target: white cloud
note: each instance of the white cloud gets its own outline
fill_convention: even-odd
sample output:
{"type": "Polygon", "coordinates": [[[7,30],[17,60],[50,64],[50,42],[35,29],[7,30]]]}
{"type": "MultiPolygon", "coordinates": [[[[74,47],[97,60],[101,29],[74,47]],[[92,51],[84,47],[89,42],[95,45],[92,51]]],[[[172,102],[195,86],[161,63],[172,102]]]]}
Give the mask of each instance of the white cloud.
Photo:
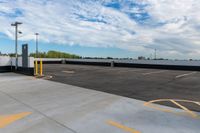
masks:
{"type": "Polygon", "coordinates": [[[120,0],[101,0],[97,1],[91,0],[84,1],[84,0],[25,0],[3,0],[0,4],[0,31],[12,39],[14,29],[10,26],[11,22],[18,21],[22,21],[24,24],[20,28],[23,32],[25,36],[20,39],[27,40],[34,39],[34,32],[40,32],[40,39],[46,42],[51,42],[59,44],[73,45],[76,44],[84,46],[101,47],[115,47],[132,51],[141,52],[141,55],[147,52],[151,53],[153,48],[157,48],[162,57],[194,58],[195,57],[200,56],[200,52],[196,49],[200,49],[200,0],[126,0],[128,1],[120,0]],[[147,13],[151,19],[143,20],[144,24],[139,23],[128,15],[133,13],[137,17],[142,17],[141,13],[147,13]],[[118,9],[104,6],[106,3],[110,3],[113,2],[120,2],[121,9],[118,9]],[[138,4],[140,6],[130,6],[130,3],[138,4]],[[16,13],[19,9],[22,14],[16,13]],[[140,5],[144,6],[141,9],[140,5]]]}

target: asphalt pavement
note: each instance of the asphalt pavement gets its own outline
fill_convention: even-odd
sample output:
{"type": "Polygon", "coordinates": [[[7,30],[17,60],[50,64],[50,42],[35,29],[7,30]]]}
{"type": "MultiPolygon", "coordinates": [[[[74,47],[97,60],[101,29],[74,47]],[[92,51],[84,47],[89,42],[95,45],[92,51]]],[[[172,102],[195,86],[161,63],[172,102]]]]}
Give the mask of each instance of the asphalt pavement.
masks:
{"type": "MultiPolygon", "coordinates": [[[[185,100],[200,101],[200,81],[199,83],[200,76],[200,72],[196,71],[188,71],[168,70],[150,69],[130,68],[106,67],[98,66],[80,65],[58,64],[45,64],[44,67],[44,74],[50,76],[49,80],[63,83],[77,86],[109,93],[127,97],[130,98],[146,101],[156,100],[163,99],[174,99],[185,100]]],[[[186,107],[192,110],[200,112],[200,107],[195,104],[184,102],[183,103],[186,107]]],[[[168,101],[159,101],[158,104],[166,105],[174,107],[178,106],[168,101]]]]}

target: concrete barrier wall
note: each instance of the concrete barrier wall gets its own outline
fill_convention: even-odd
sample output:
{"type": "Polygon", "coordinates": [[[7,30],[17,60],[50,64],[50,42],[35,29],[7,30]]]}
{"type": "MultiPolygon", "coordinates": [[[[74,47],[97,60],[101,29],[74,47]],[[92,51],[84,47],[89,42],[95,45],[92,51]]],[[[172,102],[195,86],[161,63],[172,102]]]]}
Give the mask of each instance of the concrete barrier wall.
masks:
{"type": "MultiPolygon", "coordinates": [[[[73,64],[86,65],[90,65],[107,66],[126,67],[147,68],[166,69],[179,70],[195,70],[200,71],[200,61],[195,61],[177,60],[124,60],[102,59],[50,59],[44,58],[42,59],[44,64],[58,64],[62,63],[73,64]]],[[[35,59],[39,61],[41,59],[35,59]]]]}
{"type": "MultiPolygon", "coordinates": [[[[79,62],[96,62],[109,63],[113,61],[116,63],[128,63],[139,64],[143,64],[160,65],[171,65],[188,66],[200,66],[200,61],[195,61],[179,60],[122,60],[118,59],[120,60],[106,59],[64,59],[54,58],[56,59],[52,58],[43,58],[41,59],[45,62],[56,62],[61,63],[61,61],[66,60],[64,61],[79,62]]],[[[40,61],[40,58],[39,58],[34,59],[40,61]]]]}
{"type": "Polygon", "coordinates": [[[35,60],[40,61],[42,59],[42,61],[60,61],[65,60],[65,58],[35,58],[35,60]]]}
{"type": "Polygon", "coordinates": [[[186,66],[200,66],[200,61],[194,61],[178,60],[128,60],[122,61],[124,60],[119,60],[116,62],[123,63],[127,63],[142,64],[150,64],[155,65],[153,64],[158,65],[171,65],[186,66]]]}
{"type": "MultiPolygon", "coordinates": [[[[15,66],[16,59],[13,57],[12,58],[8,56],[0,56],[0,66],[15,66]]],[[[29,68],[33,68],[34,66],[34,58],[33,57],[29,57],[28,60],[28,66],[29,68]]],[[[19,57],[18,60],[18,66],[21,67],[22,67],[22,57],[19,57]]]]}
{"type": "Polygon", "coordinates": [[[18,68],[19,69],[15,70],[15,66],[16,58],[12,57],[14,58],[12,58],[8,56],[0,56],[0,72],[16,72],[28,75],[34,75],[34,59],[33,57],[29,57],[28,60],[28,66],[27,68],[23,68],[22,65],[22,57],[19,57],[18,60],[18,68]]]}
{"type": "Polygon", "coordinates": [[[0,56],[0,72],[10,72],[11,70],[11,58],[8,56],[0,56]]]}
{"type": "Polygon", "coordinates": [[[63,63],[61,62],[65,60],[66,59],[57,58],[35,58],[35,61],[38,61],[38,64],[41,60],[42,59],[42,61],[46,64],[58,64],[63,63]]]}
{"type": "Polygon", "coordinates": [[[0,66],[11,66],[11,58],[8,56],[0,56],[0,66]]]}
{"type": "Polygon", "coordinates": [[[15,71],[15,72],[27,75],[29,75],[33,76],[34,74],[34,58],[33,57],[29,57],[28,60],[28,67],[22,67],[22,57],[19,57],[18,60],[18,68],[19,69],[15,70],[15,67],[16,58],[13,57],[11,60],[12,67],[13,71],[15,71]]]}
{"type": "MultiPolygon", "coordinates": [[[[29,57],[28,60],[28,67],[30,68],[34,68],[34,58],[33,57],[29,57]]],[[[18,60],[18,66],[21,67],[22,67],[22,57],[19,57],[18,60]]],[[[11,60],[11,65],[14,66],[15,66],[16,58],[12,57],[11,60]]]]}
{"type": "Polygon", "coordinates": [[[85,62],[107,62],[109,63],[113,61],[116,63],[127,63],[140,64],[144,64],[159,65],[171,65],[186,66],[200,66],[200,61],[195,61],[179,60],[120,60],[104,59],[66,59],[66,61],[70,61],[85,62]]]}

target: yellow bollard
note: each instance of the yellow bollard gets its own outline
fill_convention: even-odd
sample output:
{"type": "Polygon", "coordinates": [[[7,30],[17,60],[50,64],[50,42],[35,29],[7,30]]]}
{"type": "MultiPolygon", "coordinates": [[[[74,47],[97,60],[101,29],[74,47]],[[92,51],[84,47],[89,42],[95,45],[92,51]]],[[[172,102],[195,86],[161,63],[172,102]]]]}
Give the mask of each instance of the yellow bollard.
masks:
{"type": "Polygon", "coordinates": [[[43,67],[42,58],[40,61],[40,76],[43,76],[43,67]]]}
{"type": "Polygon", "coordinates": [[[35,74],[37,77],[38,73],[38,63],[36,59],[35,61],[35,74]]]}

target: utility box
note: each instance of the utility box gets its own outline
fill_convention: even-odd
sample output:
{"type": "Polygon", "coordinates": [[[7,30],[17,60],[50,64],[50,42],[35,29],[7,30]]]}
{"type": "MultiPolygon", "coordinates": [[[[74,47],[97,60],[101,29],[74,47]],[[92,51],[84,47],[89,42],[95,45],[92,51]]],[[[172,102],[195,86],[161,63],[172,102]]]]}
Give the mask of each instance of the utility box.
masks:
{"type": "Polygon", "coordinates": [[[22,67],[24,68],[28,68],[28,44],[23,44],[22,47],[22,67]]]}

